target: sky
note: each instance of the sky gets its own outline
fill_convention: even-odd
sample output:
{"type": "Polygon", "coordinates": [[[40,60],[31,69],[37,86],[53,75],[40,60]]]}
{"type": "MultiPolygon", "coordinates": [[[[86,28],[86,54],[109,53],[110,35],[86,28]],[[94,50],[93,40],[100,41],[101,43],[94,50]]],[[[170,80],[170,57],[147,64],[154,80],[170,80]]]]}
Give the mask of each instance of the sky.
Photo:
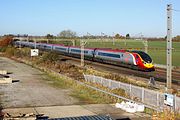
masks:
{"type": "Polygon", "coordinates": [[[51,34],[55,35],[59,34],[63,30],[67,30],[69,29],[76,32],[80,36],[87,34],[87,32],[93,35],[100,35],[102,31],[105,35],[113,35],[117,33],[121,35],[125,35],[129,33],[131,36],[138,37],[142,34],[146,37],[162,37],[166,36],[167,22],[167,12],[166,10],[167,4],[172,4],[174,10],[173,11],[173,36],[180,35],[180,0],[0,0],[0,35],[9,34],[17,34],[40,35],[44,35],[51,34]]]}

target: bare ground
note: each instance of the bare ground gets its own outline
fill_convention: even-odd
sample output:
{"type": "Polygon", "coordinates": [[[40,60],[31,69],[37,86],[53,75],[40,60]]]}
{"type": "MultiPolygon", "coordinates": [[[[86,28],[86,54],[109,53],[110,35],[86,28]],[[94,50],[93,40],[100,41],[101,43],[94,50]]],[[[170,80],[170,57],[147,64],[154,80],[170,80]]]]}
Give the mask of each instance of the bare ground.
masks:
{"type": "Polygon", "coordinates": [[[3,108],[12,108],[23,107],[44,106],[65,105],[71,105],[77,103],[78,101],[77,99],[70,96],[69,94],[71,93],[71,89],[65,89],[55,88],[49,85],[47,80],[44,80],[45,77],[46,79],[46,75],[42,72],[30,66],[20,63],[14,61],[7,58],[1,57],[0,58],[0,69],[7,70],[8,72],[12,72],[13,73],[8,75],[14,79],[12,80],[19,80],[19,82],[11,83],[13,84],[0,85],[0,95],[1,103],[3,108]]]}

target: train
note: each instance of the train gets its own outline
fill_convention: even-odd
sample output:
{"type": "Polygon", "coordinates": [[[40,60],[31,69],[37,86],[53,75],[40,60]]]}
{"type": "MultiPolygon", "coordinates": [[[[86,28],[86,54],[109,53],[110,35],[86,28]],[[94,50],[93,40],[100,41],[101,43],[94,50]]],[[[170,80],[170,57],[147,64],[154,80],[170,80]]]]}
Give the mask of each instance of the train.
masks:
{"type": "MultiPolygon", "coordinates": [[[[129,51],[129,50],[110,49],[106,48],[84,48],[84,58],[88,60],[104,63],[113,64],[113,65],[122,66],[137,70],[148,71],[155,71],[155,68],[153,64],[153,61],[150,56],[146,53],[142,51],[136,50],[129,51]]],[[[56,52],[63,55],[80,58],[81,56],[81,48],[76,46],[67,46],[60,44],[55,44],[39,43],[23,41],[15,41],[12,43],[16,46],[20,46],[25,47],[35,48],[43,50],[56,52]]]]}

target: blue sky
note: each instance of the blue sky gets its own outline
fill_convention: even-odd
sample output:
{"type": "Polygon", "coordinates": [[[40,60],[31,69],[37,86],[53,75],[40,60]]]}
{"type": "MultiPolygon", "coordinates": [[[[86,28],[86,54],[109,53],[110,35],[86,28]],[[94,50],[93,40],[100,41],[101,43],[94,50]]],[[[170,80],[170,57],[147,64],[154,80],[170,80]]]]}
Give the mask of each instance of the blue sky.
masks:
{"type": "MultiPolygon", "coordinates": [[[[63,30],[70,29],[78,33],[78,35],[83,35],[88,32],[95,35],[100,35],[101,31],[102,32],[108,35],[113,35],[113,32],[122,34],[120,35],[125,35],[128,33],[132,36],[138,36],[141,31],[144,36],[149,37],[164,37],[166,34],[166,8],[167,4],[171,3],[173,5],[173,9],[180,9],[180,0],[0,0],[0,35],[9,34],[18,34],[41,35],[45,35],[49,33],[55,35],[59,33],[63,30]]],[[[180,35],[180,11],[173,11],[173,36],[180,35]]]]}

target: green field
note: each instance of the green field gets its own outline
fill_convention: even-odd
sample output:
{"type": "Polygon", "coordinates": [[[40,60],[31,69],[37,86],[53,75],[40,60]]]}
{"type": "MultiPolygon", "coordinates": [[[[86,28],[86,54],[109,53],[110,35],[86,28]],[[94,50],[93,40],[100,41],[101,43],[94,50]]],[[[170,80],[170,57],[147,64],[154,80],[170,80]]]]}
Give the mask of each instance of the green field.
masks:
{"type": "MultiPolygon", "coordinates": [[[[140,40],[119,40],[115,39],[113,45],[113,40],[107,39],[85,39],[86,43],[85,47],[94,48],[104,48],[121,49],[136,50],[140,50],[144,51],[144,45],[142,41],[140,40]]],[[[159,64],[166,64],[166,41],[148,41],[148,53],[152,58],[154,63],[159,64]]],[[[180,66],[180,42],[173,42],[173,50],[172,52],[173,66],[180,66]]],[[[52,43],[58,43],[67,45],[71,45],[73,44],[72,40],[57,40],[52,43]]],[[[80,45],[80,40],[75,40],[75,45],[78,46],[80,45]]]]}

